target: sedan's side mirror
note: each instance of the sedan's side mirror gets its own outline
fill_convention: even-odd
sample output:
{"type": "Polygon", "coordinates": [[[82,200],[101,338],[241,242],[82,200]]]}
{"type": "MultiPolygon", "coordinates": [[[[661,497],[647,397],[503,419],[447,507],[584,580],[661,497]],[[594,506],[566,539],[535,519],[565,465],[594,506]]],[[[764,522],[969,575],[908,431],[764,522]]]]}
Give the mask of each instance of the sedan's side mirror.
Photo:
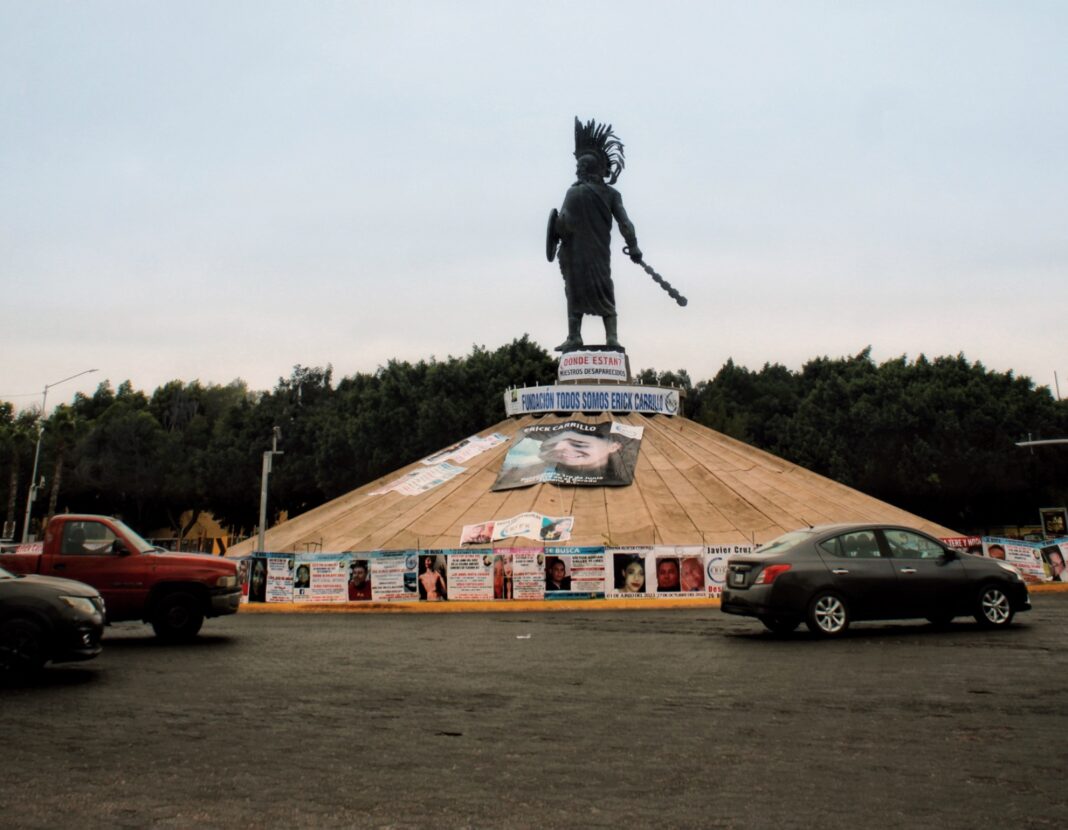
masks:
{"type": "Polygon", "coordinates": [[[957,554],[955,550],[951,548],[944,548],[944,557],[945,561],[952,561],[957,558],[957,554]]]}
{"type": "Polygon", "coordinates": [[[124,556],[130,555],[130,550],[122,539],[117,538],[112,542],[111,549],[111,553],[115,555],[124,556]]]}

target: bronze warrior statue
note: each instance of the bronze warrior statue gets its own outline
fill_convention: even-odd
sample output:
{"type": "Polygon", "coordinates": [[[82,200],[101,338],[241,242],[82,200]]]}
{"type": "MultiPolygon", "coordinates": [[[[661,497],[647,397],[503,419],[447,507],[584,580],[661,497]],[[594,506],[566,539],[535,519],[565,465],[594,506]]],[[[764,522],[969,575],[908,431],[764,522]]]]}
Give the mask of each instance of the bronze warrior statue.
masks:
{"type": "Polygon", "coordinates": [[[554,209],[550,215],[547,237],[547,256],[550,262],[558,254],[567,302],[568,336],[555,350],[565,352],[582,347],[581,326],[585,314],[600,316],[604,322],[607,347],[620,348],[617,331],[617,318],[610,264],[610,238],[614,218],[627,245],[624,251],[636,263],[642,263],[642,253],[638,247],[634,228],[624,209],[620,193],[613,187],[624,167],[623,145],[613,133],[611,125],[599,125],[593,119],[584,124],[575,118],[575,150],[577,181],[568,189],[559,212],[554,209]]]}

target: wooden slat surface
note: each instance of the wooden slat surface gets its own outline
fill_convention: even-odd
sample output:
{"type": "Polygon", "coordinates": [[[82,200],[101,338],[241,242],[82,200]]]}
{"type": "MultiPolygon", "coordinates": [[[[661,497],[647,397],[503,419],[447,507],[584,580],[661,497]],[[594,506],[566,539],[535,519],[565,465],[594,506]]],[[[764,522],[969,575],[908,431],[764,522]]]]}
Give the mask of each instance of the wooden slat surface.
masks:
{"type": "MultiPolygon", "coordinates": [[[[562,487],[548,483],[501,492],[490,491],[510,444],[502,444],[461,464],[467,471],[432,490],[411,497],[394,493],[370,495],[412,470],[424,469],[418,461],[267,531],[267,549],[275,551],[393,550],[458,547],[463,525],[508,518],[529,511],[551,516],[574,516],[573,545],[696,544],[725,544],[767,541],[788,530],[811,524],[864,521],[908,524],[942,537],[957,533],[688,420],[663,416],[625,415],[615,419],[645,428],[633,485],[622,487],[562,487]]],[[[479,434],[501,433],[511,438],[527,424],[581,420],[592,423],[609,419],[608,414],[575,416],[524,416],[500,422],[479,434]]],[[[253,552],[255,538],[232,547],[227,555],[240,556],[253,552]]],[[[523,539],[524,546],[536,547],[539,543],[523,539]]]]}

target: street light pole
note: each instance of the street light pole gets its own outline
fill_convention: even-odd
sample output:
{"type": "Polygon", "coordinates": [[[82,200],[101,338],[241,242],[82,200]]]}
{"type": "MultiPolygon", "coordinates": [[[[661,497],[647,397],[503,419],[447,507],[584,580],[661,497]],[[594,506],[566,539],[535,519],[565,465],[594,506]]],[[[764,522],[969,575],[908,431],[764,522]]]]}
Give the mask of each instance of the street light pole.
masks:
{"type": "Polygon", "coordinates": [[[32,473],[30,480],[30,486],[27,497],[26,509],[21,540],[24,545],[28,540],[29,529],[33,502],[36,498],[38,489],[37,472],[44,430],[44,421],[46,413],[47,394],[49,389],[83,375],[97,371],[97,369],[88,369],[58,381],[45,385],[43,390],[42,405],[32,473]]]}
{"type": "Polygon", "coordinates": [[[272,469],[272,460],[274,455],[280,455],[285,453],[277,450],[277,444],[281,436],[281,427],[273,427],[272,450],[263,452],[261,484],[261,492],[257,551],[263,552],[265,547],[265,531],[267,511],[268,487],[269,476],[272,469]]]}

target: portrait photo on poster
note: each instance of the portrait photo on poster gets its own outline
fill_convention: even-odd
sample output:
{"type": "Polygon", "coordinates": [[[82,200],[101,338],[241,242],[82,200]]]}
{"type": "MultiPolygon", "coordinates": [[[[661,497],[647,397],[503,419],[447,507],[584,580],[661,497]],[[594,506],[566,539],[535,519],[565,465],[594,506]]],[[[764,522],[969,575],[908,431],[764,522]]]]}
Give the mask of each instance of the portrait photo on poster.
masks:
{"type": "Polygon", "coordinates": [[[570,592],[572,588],[569,557],[561,556],[545,556],[545,593],[556,592],[570,592]]]}
{"type": "Polygon", "coordinates": [[[680,593],[705,593],[705,570],[703,558],[700,554],[681,557],[680,568],[680,593]]]}
{"type": "Polygon", "coordinates": [[[493,558],[493,591],[494,599],[514,599],[514,587],[513,572],[514,566],[513,553],[494,553],[493,558]]]}
{"type": "Polygon", "coordinates": [[[1041,548],[1041,555],[1046,568],[1049,574],[1049,579],[1054,582],[1068,582],[1068,569],[1066,569],[1066,562],[1065,549],[1068,545],[1048,545],[1041,548]]]}
{"type": "Polygon", "coordinates": [[[419,555],[418,582],[420,600],[431,601],[443,601],[448,599],[448,594],[446,578],[446,564],[444,555],[424,554],[419,555]]]}
{"type": "Polygon", "coordinates": [[[676,556],[656,556],[656,593],[680,593],[680,559],[676,556]]]}
{"type": "Polygon", "coordinates": [[[372,599],[372,593],[369,560],[365,559],[352,559],[349,564],[349,573],[347,589],[348,601],[367,601],[372,599]]]}
{"type": "Polygon", "coordinates": [[[261,603],[266,601],[267,587],[268,564],[266,558],[257,556],[252,559],[249,569],[249,582],[248,601],[261,603]]]}
{"type": "Polygon", "coordinates": [[[490,489],[497,491],[529,486],[545,482],[571,486],[625,486],[631,484],[640,448],[643,428],[610,421],[592,423],[570,421],[557,424],[526,426],[517,434],[505,457],[496,480],[490,489]]]}
{"type": "Polygon", "coordinates": [[[612,555],[613,571],[613,586],[616,593],[623,595],[643,595],[647,593],[646,556],[635,553],[616,553],[612,555]]]}

